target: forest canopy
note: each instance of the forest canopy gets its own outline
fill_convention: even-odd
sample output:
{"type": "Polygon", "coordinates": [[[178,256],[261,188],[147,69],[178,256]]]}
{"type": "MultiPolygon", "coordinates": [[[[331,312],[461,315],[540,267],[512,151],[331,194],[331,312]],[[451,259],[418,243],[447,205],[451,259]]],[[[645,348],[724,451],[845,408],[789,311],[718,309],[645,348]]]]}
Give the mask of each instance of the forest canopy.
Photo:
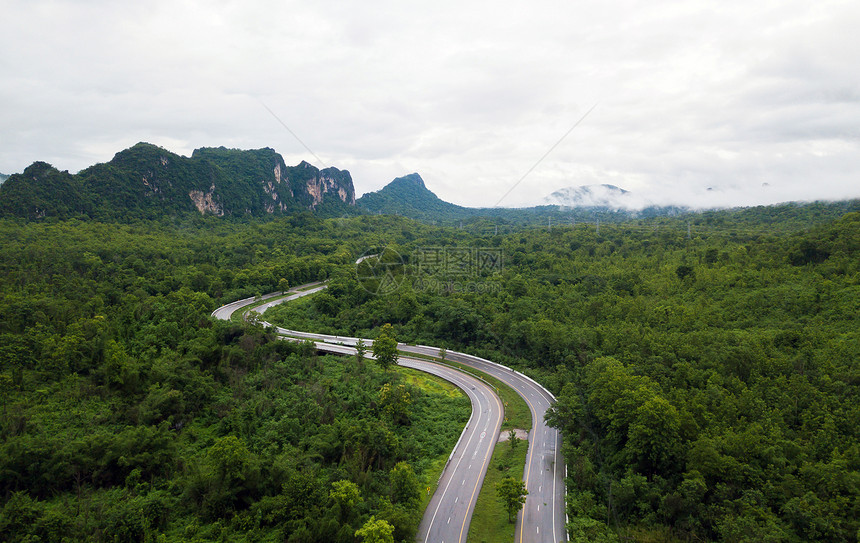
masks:
{"type": "MultiPolygon", "coordinates": [[[[505,261],[501,271],[464,277],[456,270],[439,270],[436,284],[421,275],[419,261],[397,291],[387,296],[367,296],[360,283],[345,277],[331,280],[337,303],[310,302],[272,309],[266,318],[284,325],[350,335],[371,335],[383,323],[392,322],[400,341],[442,345],[468,351],[521,368],[552,389],[559,399],[548,420],[562,430],[569,469],[568,504],[571,537],[577,540],[653,539],[743,541],[854,541],[860,528],[860,396],[860,214],[851,213],[813,228],[796,228],[804,222],[802,209],[751,210],[740,214],[715,212],[676,221],[664,220],[603,226],[585,225],[526,230],[503,236],[479,236],[464,243],[499,250],[505,261]],[[461,286],[457,289],[427,289],[433,284],[461,286]]],[[[403,253],[420,255],[420,249],[399,248],[403,253]]]]}
{"type": "Polygon", "coordinates": [[[266,319],[296,329],[376,337],[387,322],[398,341],[432,344],[479,354],[525,371],[551,389],[559,400],[547,417],[563,432],[568,469],[568,527],[573,540],[855,541],[860,527],[860,398],[860,214],[819,203],[598,224],[498,229],[477,219],[461,228],[441,228],[389,216],[324,219],[305,213],[266,222],[234,222],[196,215],[130,222],[0,220],[0,384],[3,402],[0,429],[0,533],[9,540],[177,541],[222,539],[256,541],[358,541],[366,526],[392,525],[394,541],[411,541],[422,510],[414,486],[431,472],[433,460],[446,457],[468,416],[468,401],[352,358],[320,357],[307,345],[282,343],[260,326],[215,322],[209,312],[223,303],[313,281],[328,280],[328,290],[267,312],[266,319]],[[398,259],[384,290],[372,265],[356,270],[355,259],[380,247],[398,259]],[[392,389],[410,397],[408,411],[385,409],[392,389]]]}

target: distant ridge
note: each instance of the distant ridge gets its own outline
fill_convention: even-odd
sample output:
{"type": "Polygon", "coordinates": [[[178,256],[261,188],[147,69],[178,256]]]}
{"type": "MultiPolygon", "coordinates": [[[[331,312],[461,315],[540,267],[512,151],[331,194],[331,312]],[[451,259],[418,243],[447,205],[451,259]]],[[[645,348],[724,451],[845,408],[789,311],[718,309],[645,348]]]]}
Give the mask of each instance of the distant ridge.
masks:
{"type": "Polygon", "coordinates": [[[588,185],[562,188],[545,197],[544,202],[549,205],[555,205],[575,207],[627,208],[625,196],[631,194],[627,190],[608,184],[600,184],[598,185],[588,185]]]}
{"type": "Polygon", "coordinates": [[[29,219],[82,217],[119,219],[130,218],[149,218],[193,212],[232,217],[280,215],[309,210],[326,214],[340,214],[355,205],[355,195],[352,179],[348,171],[329,168],[320,170],[304,161],[296,166],[287,166],[280,155],[272,149],[242,150],[221,147],[196,149],[189,158],[148,143],[139,143],[128,149],[118,152],[111,161],[92,166],[76,174],[58,170],[45,162],[36,162],[19,174],[12,175],[0,188],[0,215],[15,216],[29,219]]]}
{"type": "Polygon", "coordinates": [[[9,175],[4,174],[0,173],[0,185],[2,185],[9,177],[9,175]]]}
{"type": "MultiPolygon", "coordinates": [[[[551,224],[553,220],[560,222],[600,220],[615,221],[641,216],[640,212],[630,211],[618,206],[574,206],[553,204],[524,208],[477,208],[460,206],[442,200],[426,187],[424,181],[419,174],[414,173],[395,179],[378,191],[367,193],[356,201],[356,205],[363,211],[374,214],[399,215],[426,222],[437,224],[457,225],[480,221],[489,221],[495,224],[532,224],[536,223],[551,224]]],[[[628,192],[614,186],[615,191],[623,194],[628,192]]]]}

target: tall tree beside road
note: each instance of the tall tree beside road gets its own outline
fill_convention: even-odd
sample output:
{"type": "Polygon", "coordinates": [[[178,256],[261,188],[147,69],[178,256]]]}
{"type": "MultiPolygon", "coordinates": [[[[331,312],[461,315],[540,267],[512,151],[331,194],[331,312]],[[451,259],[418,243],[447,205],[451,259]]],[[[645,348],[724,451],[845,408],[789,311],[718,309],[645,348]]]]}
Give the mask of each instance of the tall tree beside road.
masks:
{"type": "Polygon", "coordinates": [[[398,356],[397,351],[397,342],[391,324],[388,323],[383,326],[379,335],[373,342],[373,353],[378,363],[384,370],[388,370],[391,366],[397,363],[398,356]]]}
{"type": "Polygon", "coordinates": [[[523,481],[510,477],[506,477],[500,482],[496,484],[497,495],[509,514],[509,522],[513,522],[515,516],[522,508],[525,503],[528,492],[523,481]]]}
{"type": "Polygon", "coordinates": [[[365,355],[367,351],[367,346],[363,339],[359,339],[356,343],[355,347],[356,353],[356,360],[358,364],[362,364],[364,360],[365,355]]]}

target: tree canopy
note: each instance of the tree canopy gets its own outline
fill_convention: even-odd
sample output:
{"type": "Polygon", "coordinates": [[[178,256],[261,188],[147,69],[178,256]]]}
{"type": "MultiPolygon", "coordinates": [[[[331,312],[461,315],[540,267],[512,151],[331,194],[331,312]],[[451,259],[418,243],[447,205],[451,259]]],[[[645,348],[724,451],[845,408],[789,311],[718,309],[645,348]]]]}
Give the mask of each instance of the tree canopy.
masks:
{"type": "Polygon", "coordinates": [[[385,370],[388,370],[391,366],[396,364],[398,359],[397,340],[394,335],[393,327],[387,322],[381,329],[379,334],[373,342],[372,351],[377,363],[385,370]]]}
{"type": "Polygon", "coordinates": [[[504,507],[508,514],[508,518],[509,522],[513,522],[516,515],[522,508],[525,503],[528,492],[525,487],[525,483],[521,480],[515,479],[512,477],[506,477],[500,482],[496,484],[497,494],[504,507]]]}

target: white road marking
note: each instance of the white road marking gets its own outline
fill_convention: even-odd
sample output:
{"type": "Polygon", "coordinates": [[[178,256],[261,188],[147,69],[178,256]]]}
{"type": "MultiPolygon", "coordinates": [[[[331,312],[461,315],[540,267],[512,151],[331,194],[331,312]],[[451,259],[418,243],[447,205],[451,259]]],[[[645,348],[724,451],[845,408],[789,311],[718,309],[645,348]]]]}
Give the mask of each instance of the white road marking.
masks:
{"type": "MultiPolygon", "coordinates": [[[[532,407],[539,411],[545,410],[546,406],[552,403],[551,396],[552,395],[546,396],[547,392],[529,383],[522,382],[521,379],[526,377],[524,375],[509,368],[506,368],[508,372],[503,373],[498,370],[498,366],[496,365],[480,359],[472,359],[475,358],[467,355],[461,358],[470,361],[466,363],[481,368],[485,368],[492,374],[500,376],[505,376],[509,375],[509,372],[514,381],[520,381],[520,386],[512,388],[523,390],[523,392],[528,391],[529,396],[533,399],[537,397],[537,399],[532,407]]],[[[556,471],[554,467],[550,467],[545,470],[552,472],[551,476],[553,477],[553,503],[549,505],[553,508],[552,514],[555,515],[558,500],[555,499],[556,479],[555,475],[556,471]]],[[[335,340],[343,339],[344,340],[356,341],[356,338],[341,338],[338,336],[318,335],[304,334],[309,337],[320,338],[321,341],[329,342],[333,336],[335,340]]],[[[286,301],[324,289],[325,285],[321,286],[300,294],[295,294],[279,301],[286,301]]],[[[424,347],[419,350],[432,354],[438,354],[439,349],[424,347]]],[[[544,428],[541,437],[543,441],[543,447],[546,449],[547,430],[544,428]]],[[[253,299],[249,298],[229,305],[238,306],[242,306],[244,303],[249,302],[253,299]]],[[[555,459],[557,465],[560,451],[560,446],[551,451],[554,452],[555,459]]],[[[559,438],[558,432],[552,432],[550,436],[553,437],[554,444],[558,442],[559,438]]],[[[553,523],[553,536],[555,536],[556,528],[555,523],[553,523]]],[[[479,395],[486,399],[486,394],[485,396],[482,390],[479,395]]],[[[455,453],[458,451],[453,451],[451,457],[453,460],[455,453]]],[[[455,497],[455,503],[458,503],[458,497],[455,497]]],[[[538,534],[539,534],[539,527],[535,527],[538,534]]],[[[296,289],[290,289],[291,294],[296,289]]],[[[445,541],[441,539],[440,543],[445,543],[445,541]]],[[[542,493],[542,484],[539,489],[542,493]]],[[[400,347],[405,347],[405,345],[397,345],[400,347]]],[[[470,464],[469,469],[471,470],[472,466],[470,464]]],[[[471,435],[469,441],[472,442],[471,435]]],[[[442,495],[444,496],[445,492],[443,491],[442,495]]],[[[469,429],[467,424],[466,430],[469,429]]],[[[539,511],[540,507],[541,506],[537,506],[539,511]]],[[[464,458],[460,457],[460,461],[464,458]]],[[[461,484],[465,484],[465,480],[461,484]]],[[[507,380],[506,376],[504,380],[507,380]]],[[[490,415],[492,412],[490,409],[490,415]]],[[[434,518],[436,516],[434,512],[434,518]]],[[[266,304],[267,306],[271,304],[266,304]]]]}

